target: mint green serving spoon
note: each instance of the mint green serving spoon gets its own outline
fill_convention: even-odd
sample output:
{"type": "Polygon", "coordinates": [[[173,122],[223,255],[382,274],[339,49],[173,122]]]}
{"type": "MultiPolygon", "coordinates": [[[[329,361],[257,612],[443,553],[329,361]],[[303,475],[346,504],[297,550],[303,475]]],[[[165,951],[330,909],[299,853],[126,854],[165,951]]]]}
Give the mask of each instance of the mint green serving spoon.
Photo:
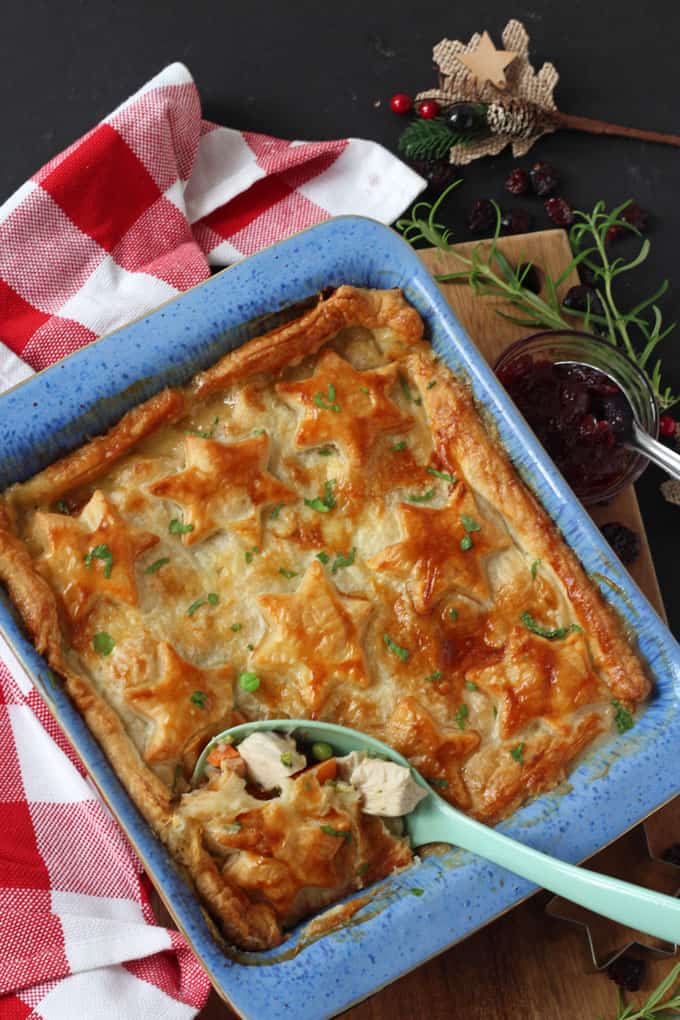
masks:
{"type": "Polygon", "coordinates": [[[196,785],[202,777],[207,756],[212,748],[220,742],[236,743],[251,733],[259,731],[276,731],[288,734],[305,743],[327,742],[339,756],[356,750],[373,752],[409,769],[415,781],[430,793],[404,819],[413,847],[433,842],[446,842],[478,855],[534,883],[590,910],[637,930],[675,944],[680,943],[680,900],[564,862],[526,846],[467,816],[444,801],[406,759],[381,741],[355,730],[334,724],[304,720],[279,719],[255,721],[235,726],[216,736],[203,751],[193,773],[192,784],[196,785]]]}

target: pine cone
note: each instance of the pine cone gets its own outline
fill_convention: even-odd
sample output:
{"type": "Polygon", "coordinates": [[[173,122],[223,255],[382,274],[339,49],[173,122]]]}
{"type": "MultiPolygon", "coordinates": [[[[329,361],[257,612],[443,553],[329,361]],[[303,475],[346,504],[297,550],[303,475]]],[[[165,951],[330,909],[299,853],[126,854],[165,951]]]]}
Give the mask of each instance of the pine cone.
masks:
{"type": "Polygon", "coordinates": [[[528,139],[542,132],[551,121],[545,111],[535,104],[517,99],[509,99],[502,102],[498,101],[489,104],[486,114],[487,124],[491,133],[504,135],[519,139],[528,139]]]}

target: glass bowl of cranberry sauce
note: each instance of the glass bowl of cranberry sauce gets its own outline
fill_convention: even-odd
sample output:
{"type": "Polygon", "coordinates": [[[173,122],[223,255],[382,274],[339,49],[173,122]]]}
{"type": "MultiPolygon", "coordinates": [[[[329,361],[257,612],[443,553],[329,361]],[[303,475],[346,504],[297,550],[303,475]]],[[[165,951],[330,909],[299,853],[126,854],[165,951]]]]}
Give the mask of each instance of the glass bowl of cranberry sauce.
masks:
{"type": "Polygon", "coordinates": [[[654,438],[658,438],[659,412],[654,394],[645,376],[633,361],[608,342],[584,333],[564,331],[539,333],[516,342],[505,351],[494,366],[496,374],[576,494],[586,505],[608,500],[637,479],[648,464],[647,458],[622,445],[626,419],[630,420],[630,406],[639,425],[654,438]]]}

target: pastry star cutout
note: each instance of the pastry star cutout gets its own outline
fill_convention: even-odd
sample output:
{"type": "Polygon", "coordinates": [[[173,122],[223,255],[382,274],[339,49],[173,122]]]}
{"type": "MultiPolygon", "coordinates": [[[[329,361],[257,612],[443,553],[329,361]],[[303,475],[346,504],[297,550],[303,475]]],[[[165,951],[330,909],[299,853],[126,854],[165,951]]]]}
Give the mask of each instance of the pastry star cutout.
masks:
{"type": "Polygon", "coordinates": [[[259,544],[262,528],[259,510],[269,504],[295,502],[297,494],[266,471],[269,441],[266,434],[229,444],[193,436],[185,436],[186,469],[159,480],[148,489],[152,495],[175,502],[184,508],[183,524],[192,528],[181,536],[185,545],[192,545],[221,528],[235,530],[251,543],[259,544]],[[237,517],[246,510],[246,516],[237,517]]]}
{"type": "Polygon", "coordinates": [[[181,757],[185,751],[195,753],[202,739],[230,726],[233,701],[233,669],[229,666],[203,670],[184,660],[169,643],[163,642],[159,645],[160,677],[151,685],[130,686],[124,690],[124,696],[133,708],[154,724],[145,747],[144,758],[150,765],[181,757]]]}
{"type": "Polygon", "coordinates": [[[493,551],[503,549],[510,544],[509,537],[488,520],[481,517],[474,500],[460,482],[453,493],[449,504],[439,509],[404,503],[399,504],[398,511],[405,534],[402,540],[386,548],[368,560],[368,566],[374,570],[391,572],[406,579],[406,587],[416,612],[420,614],[427,614],[447,591],[456,590],[478,601],[486,601],[490,594],[487,576],[483,566],[483,557],[493,551]]]}
{"type": "Polygon", "coordinates": [[[303,405],[304,413],[296,434],[296,443],[300,448],[335,442],[344,449],[353,464],[360,465],[366,461],[371,446],[380,433],[407,429],[413,423],[386,394],[395,381],[398,367],[393,364],[376,370],[358,371],[347,361],[330,349],[321,354],[312,377],[298,382],[279,383],[275,389],[288,402],[298,401],[303,405]]]}
{"type": "Polygon", "coordinates": [[[523,729],[530,720],[543,717],[564,718],[583,705],[592,704],[605,696],[605,691],[591,667],[585,642],[581,634],[575,633],[566,638],[552,642],[529,633],[522,625],[512,628],[500,662],[490,667],[467,671],[466,678],[498,701],[498,720],[500,736],[507,739],[523,729]]]}
{"type": "Polygon", "coordinates": [[[259,665],[281,670],[290,676],[291,672],[297,677],[300,694],[313,716],[319,712],[337,680],[366,687],[370,680],[361,642],[373,607],[366,599],[343,597],[328,580],[321,564],[315,560],[308,569],[297,591],[290,594],[265,594],[258,597],[270,627],[269,632],[254,653],[253,660],[259,665]]]}
{"type": "Polygon", "coordinates": [[[463,63],[480,84],[488,81],[500,89],[508,87],[504,71],[518,55],[516,52],[500,50],[496,49],[488,33],[484,31],[476,49],[471,52],[457,54],[457,59],[463,63]]]}
{"type": "Polygon", "coordinates": [[[121,516],[116,507],[97,489],[78,517],[39,511],[34,515],[38,534],[47,548],[41,560],[51,574],[61,594],[69,617],[74,621],[84,617],[96,596],[104,596],[136,607],[138,603],[134,564],[135,559],[159,541],[156,535],[129,526],[121,516]],[[101,555],[91,556],[88,565],[87,556],[99,547],[101,555]]]}

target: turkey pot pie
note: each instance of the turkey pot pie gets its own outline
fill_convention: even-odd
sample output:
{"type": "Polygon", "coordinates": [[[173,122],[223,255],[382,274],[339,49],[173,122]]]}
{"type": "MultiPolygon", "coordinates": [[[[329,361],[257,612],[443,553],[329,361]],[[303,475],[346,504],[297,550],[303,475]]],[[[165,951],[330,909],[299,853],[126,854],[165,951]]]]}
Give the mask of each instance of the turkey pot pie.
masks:
{"type": "Polygon", "coordinates": [[[345,724],[385,740],[408,758],[450,803],[491,824],[562,779],[574,757],[648,695],[649,681],[614,615],[476,412],[469,388],[433,356],[419,316],[397,290],[372,291],[342,286],[299,318],[234,350],[182,389],[168,389],[128,413],[112,429],[3,495],[0,505],[0,573],[40,652],[60,676],[136,804],[185,870],[228,940],[251,950],[275,946],[291,922],[411,862],[410,847],[384,821],[361,812],[361,799],[308,770],[265,797],[225,765],[196,791],[187,784],[197,757],[210,738],[230,725],[254,718],[303,717],[345,724]]]}

